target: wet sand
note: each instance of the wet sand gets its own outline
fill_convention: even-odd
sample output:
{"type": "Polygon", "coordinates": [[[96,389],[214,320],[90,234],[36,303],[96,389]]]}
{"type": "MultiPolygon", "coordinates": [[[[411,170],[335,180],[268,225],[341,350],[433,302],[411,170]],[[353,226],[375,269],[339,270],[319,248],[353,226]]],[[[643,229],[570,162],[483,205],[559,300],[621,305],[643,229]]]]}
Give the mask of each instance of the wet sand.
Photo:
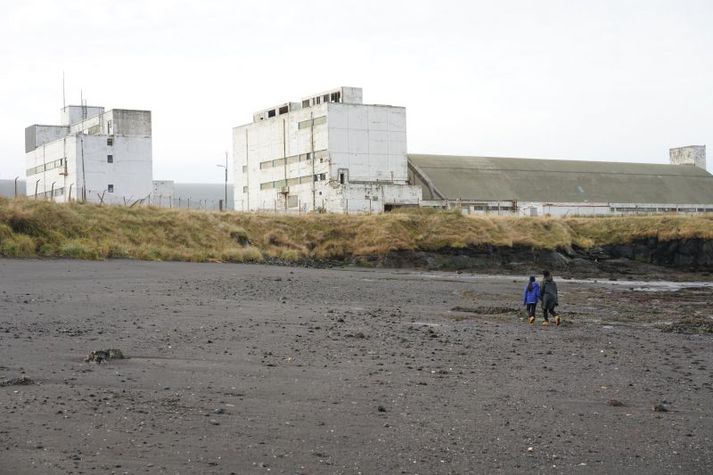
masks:
{"type": "Polygon", "coordinates": [[[706,323],[713,313],[710,282],[665,284],[559,280],[563,326],[528,326],[520,302],[523,277],[351,269],[310,269],[266,266],[174,263],[0,260],[0,382],[25,375],[35,384],[0,386],[0,473],[514,473],[711,473],[713,464],[713,335],[661,331],[689,318],[706,323]],[[95,364],[83,361],[91,350],[118,348],[129,358],[95,364]]]}

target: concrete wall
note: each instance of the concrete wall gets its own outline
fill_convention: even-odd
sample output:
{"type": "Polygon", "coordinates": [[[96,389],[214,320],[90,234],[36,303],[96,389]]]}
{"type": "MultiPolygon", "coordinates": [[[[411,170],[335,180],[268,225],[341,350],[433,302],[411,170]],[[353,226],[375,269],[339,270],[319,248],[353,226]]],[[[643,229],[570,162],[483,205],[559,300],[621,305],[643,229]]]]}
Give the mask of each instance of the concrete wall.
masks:
{"type": "MultiPolygon", "coordinates": [[[[233,128],[233,144],[235,196],[234,209],[248,211],[310,212],[323,210],[337,212],[375,212],[384,210],[384,204],[416,204],[420,198],[420,188],[407,186],[408,168],[406,150],[406,114],[404,108],[398,107],[322,101],[318,104],[303,108],[298,104],[283,114],[266,119],[262,111],[255,114],[253,123],[233,128]]],[[[351,101],[361,101],[361,90],[357,88],[342,88],[337,90],[351,101]]]]}
{"type": "Polygon", "coordinates": [[[26,153],[31,151],[42,145],[58,140],[69,134],[69,127],[65,126],[39,125],[33,125],[25,128],[25,151],[26,153]]]}
{"type": "MultiPolygon", "coordinates": [[[[149,197],[152,191],[152,137],[134,137],[114,136],[112,146],[107,145],[107,136],[79,136],[78,151],[75,161],[79,186],[82,187],[84,177],[82,173],[81,150],[82,145],[84,150],[84,164],[86,172],[87,201],[98,202],[103,194],[105,203],[114,203],[119,204],[130,203],[138,199],[145,199],[149,197]],[[113,163],[108,162],[108,155],[112,156],[113,163]]],[[[73,161],[68,161],[70,167],[73,161]]]]}
{"type": "Polygon", "coordinates": [[[234,210],[273,210],[277,208],[283,210],[296,199],[301,205],[307,203],[309,211],[319,206],[320,198],[326,191],[326,178],[329,173],[329,164],[324,153],[315,153],[312,160],[312,152],[326,152],[328,146],[327,115],[327,104],[298,110],[279,116],[238,127],[233,130],[233,147],[235,195],[234,210]],[[286,180],[291,181],[288,194],[282,194],[283,186],[278,183],[277,187],[265,188],[267,184],[286,180]],[[324,180],[316,182],[303,178],[324,175],[324,180]],[[295,183],[294,179],[303,176],[302,183],[295,183]],[[285,199],[291,193],[299,198],[285,199]],[[274,166],[268,162],[277,161],[274,166]],[[289,160],[281,160],[289,156],[289,160]]]}
{"type": "Polygon", "coordinates": [[[331,163],[330,177],[337,179],[340,168],[347,173],[349,181],[386,181],[406,184],[408,176],[406,132],[406,110],[402,107],[371,105],[358,105],[331,103],[328,106],[328,119],[329,148],[331,163]]]}
{"type": "Polygon", "coordinates": [[[84,119],[88,119],[96,116],[104,112],[104,107],[90,106],[82,106],[70,105],[61,109],[60,118],[60,124],[66,126],[70,126],[82,121],[84,119]]]}
{"type": "Polygon", "coordinates": [[[111,111],[113,123],[113,128],[112,133],[115,135],[151,137],[152,133],[152,128],[151,111],[126,110],[120,109],[115,109],[111,111]]]}
{"type": "Polygon", "coordinates": [[[71,184],[76,187],[75,172],[72,176],[64,174],[66,170],[76,170],[75,160],[77,147],[75,137],[70,136],[62,139],[47,143],[26,154],[26,174],[27,186],[26,193],[28,197],[34,197],[36,192],[39,197],[50,198],[49,194],[53,189],[52,185],[54,182],[55,201],[65,201],[65,190],[69,190],[71,184]],[[61,160],[62,164],[57,163],[61,160]]]}
{"type": "Polygon", "coordinates": [[[676,165],[692,165],[706,170],[706,149],[705,145],[695,145],[670,149],[670,163],[676,165]]]}
{"type": "Polygon", "coordinates": [[[500,201],[482,202],[447,201],[442,200],[426,200],[421,202],[422,207],[428,207],[448,209],[459,209],[463,214],[470,215],[539,216],[547,215],[560,217],[573,216],[639,215],[669,213],[691,214],[706,213],[713,213],[713,204],[673,204],[661,203],[657,204],[625,203],[551,203],[500,201]]]}

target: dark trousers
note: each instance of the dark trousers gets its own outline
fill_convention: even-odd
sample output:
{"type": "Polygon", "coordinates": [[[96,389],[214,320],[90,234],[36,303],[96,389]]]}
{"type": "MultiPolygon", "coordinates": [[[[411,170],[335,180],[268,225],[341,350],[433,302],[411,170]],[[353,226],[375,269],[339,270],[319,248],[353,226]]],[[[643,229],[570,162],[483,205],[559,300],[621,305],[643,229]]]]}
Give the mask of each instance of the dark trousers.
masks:
{"type": "Polygon", "coordinates": [[[555,311],[555,307],[554,303],[550,303],[548,302],[547,304],[543,304],[543,317],[545,321],[548,321],[549,317],[547,316],[550,315],[554,317],[558,315],[559,314],[555,311]]]}
{"type": "Polygon", "coordinates": [[[537,303],[529,303],[527,304],[527,308],[528,316],[530,317],[534,317],[535,315],[537,303]]]}

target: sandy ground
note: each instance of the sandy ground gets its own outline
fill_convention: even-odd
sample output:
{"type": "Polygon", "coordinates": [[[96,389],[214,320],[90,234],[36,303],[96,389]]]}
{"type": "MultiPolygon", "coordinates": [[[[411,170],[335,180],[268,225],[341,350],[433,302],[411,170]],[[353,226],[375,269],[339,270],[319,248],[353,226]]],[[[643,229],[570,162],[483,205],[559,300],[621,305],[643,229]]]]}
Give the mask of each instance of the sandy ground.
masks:
{"type": "Polygon", "coordinates": [[[35,384],[0,386],[0,473],[494,473],[713,473],[713,334],[665,333],[657,326],[684,318],[710,319],[713,290],[708,282],[673,287],[633,282],[559,281],[564,322],[560,328],[527,325],[520,304],[522,277],[348,269],[309,269],[265,266],[173,263],[0,260],[0,382],[25,375],[35,384]],[[129,358],[97,364],[83,361],[90,351],[117,347],[129,358]]]}

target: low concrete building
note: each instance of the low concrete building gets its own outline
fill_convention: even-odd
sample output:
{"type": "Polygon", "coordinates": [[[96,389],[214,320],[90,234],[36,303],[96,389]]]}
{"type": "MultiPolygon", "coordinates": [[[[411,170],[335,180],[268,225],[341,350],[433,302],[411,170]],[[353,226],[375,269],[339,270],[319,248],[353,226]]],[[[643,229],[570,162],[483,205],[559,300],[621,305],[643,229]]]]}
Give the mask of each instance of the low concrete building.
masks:
{"type": "Polygon", "coordinates": [[[60,202],[79,200],[108,203],[127,204],[148,199],[152,191],[152,136],[150,111],[142,111],[117,109],[105,111],[103,107],[81,106],[68,106],[62,109],[60,125],[33,125],[25,129],[27,197],[45,198],[60,202]]]}
{"type": "Polygon", "coordinates": [[[713,212],[713,176],[705,170],[705,146],[691,146],[671,150],[671,164],[657,164],[481,157],[425,155],[409,155],[410,182],[419,185],[423,191],[422,206],[460,209],[465,213],[483,213],[529,215],[600,215],[674,212],[695,213],[713,212]]]}
{"type": "MultiPolygon", "coordinates": [[[[149,204],[153,206],[168,208],[183,208],[209,210],[220,210],[225,198],[226,188],[225,184],[211,183],[177,183],[171,180],[153,180],[153,190],[149,204]]],[[[227,184],[228,203],[233,203],[233,188],[232,184],[227,184]]]]}
{"type": "Polygon", "coordinates": [[[288,102],[254,113],[253,122],[233,129],[235,188],[234,209],[241,211],[312,212],[323,211],[345,213],[379,212],[400,206],[417,206],[420,199],[420,187],[408,185],[408,177],[405,108],[385,105],[363,104],[361,88],[343,87],[307,97],[298,102],[288,102]]]}

